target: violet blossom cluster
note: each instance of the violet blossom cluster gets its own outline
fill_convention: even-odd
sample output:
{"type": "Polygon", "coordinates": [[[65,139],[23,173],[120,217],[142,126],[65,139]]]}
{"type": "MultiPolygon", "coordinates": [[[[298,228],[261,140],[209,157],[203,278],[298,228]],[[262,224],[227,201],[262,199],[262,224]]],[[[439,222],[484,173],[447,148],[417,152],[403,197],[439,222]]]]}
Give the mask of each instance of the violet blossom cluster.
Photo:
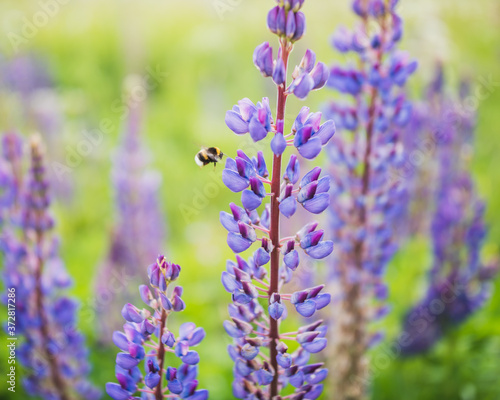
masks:
{"type": "MultiPolygon", "coordinates": [[[[430,350],[436,342],[482,307],[490,294],[490,283],[497,273],[499,264],[495,261],[484,263],[481,259],[480,255],[487,233],[487,228],[484,221],[485,203],[479,198],[469,166],[476,118],[475,113],[464,113],[460,103],[468,92],[461,93],[461,99],[452,99],[444,94],[443,72],[439,66],[436,77],[427,92],[426,99],[428,105],[426,123],[422,125],[420,136],[432,135],[435,145],[434,157],[436,161],[421,172],[427,183],[432,189],[433,198],[429,199],[429,206],[434,209],[428,229],[432,240],[433,260],[428,276],[427,290],[422,299],[409,310],[403,322],[403,329],[408,338],[407,345],[402,347],[402,355],[416,355],[430,350]]],[[[418,189],[418,184],[412,189],[418,189]]]]}
{"type": "Polygon", "coordinates": [[[405,84],[418,65],[408,55],[396,50],[402,35],[402,21],[395,11],[397,1],[370,0],[366,1],[354,0],[352,9],[361,20],[352,31],[342,27],[332,36],[332,44],[336,50],[353,58],[353,65],[331,67],[327,86],[349,98],[349,101],[333,101],[327,107],[328,116],[334,119],[342,135],[336,135],[328,149],[332,184],[331,193],[335,198],[330,207],[330,227],[337,250],[332,258],[332,290],[339,294],[331,317],[333,346],[329,358],[334,375],[336,393],[339,399],[363,398],[366,390],[367,363],[366,354],[368,349],[381,339],[382,333],[368,333],[368,324],[383,317],[390,309],[384,304],[389,290],[384,281],[384,273],[399,244],[395,232],[397,220],[404,213],[407,197],[404,182],[397,172],[404,160],[402,139],[411,116],[412,106],[405,94],[405,84]]]}
{"type": "Polygon", "coordinates": [[[118,383],[106,383],[106,391],[110,397],[116,400],[138,399],[147,400],[175,399],[194,400],[207,400],[209,391],[198,388],[197,372],[200,359],[199,354],[191,348],[196,346],[205,338],[205,330],[190,322],[182,324],[177,335],[167,328],[167,321],[172,313],[181,312],[186,308],[182,297],[183,289],[179,285],[169,291],[169,287],[179,276],[182,267],[167,261],[161,254],[155,263],[148,267],[149,286],[141,284],[139,288],[140,297],[147,307],[138,307],[130,303],[124,305],[121,313],[126,322],[123,326],[123,332],[117,330],[113,334],[113,342],[122,351],[117,355],[115,373],[118,383]],[[177,368],[165,363],[168,357],[180,364],[177,368]],[[143,365],[142,372],[138,365],[143,365]]]}
{"type": "MultiPolygon", "coordinates": [[[[52,234],[54,221],[49,211],[50,204],[49,189],[41,144],[38,138],[31,140],[30,172],[23,174],[22,139],[14,134],[7,134],[2,137],[3,157],[0,163],[1,222],[0,245],[5,267],[3,273],[6,292],[15,294],[15,330],[10,324],[6,325],[7,334],[21,338],[17,352],[19,362],[26,371],[23,383],[28,395],[51,399],[69,400],[77,397],[91,400],[100,398],[100,391],[91,385],[87,378],[90,370],[84,338],[76,328],[76,315],[79,303],[63,294],[72,283],[59,256],[59,242],[52,234]]],[[[6,303],[9,295],[4,295],[3,299],[6,303]]]]}
{"type": "Polygon", "coordinates": [[[268,42],[258,45],[253,56],[254,64],[264,77],[272,77],[278,92],[276,119],[272,114],[268,98],[255,103],[246,97],[226,113],[226,124],[237,135],[249,134],[255,143],[271,135],[270,145],[273,159],[271,172],[267,167],[264,153],[260,151],[252,158],[239,149],[235,158],[228,158],[222,176],[223,182],[231,191],[241,193],[241,205],[230,203],[230,212],[220,212],[220,222],[228,230],[227,243],[236,255],[236,261],[228,261],[222,276],[223,286],[232,296],[229,312],[231,319],[224,322],[224,328],[234,341],[227,349],[234,363],[233,395],[242,399],[279,399],[287,392],[290,399],[316,399],[321,395],[327,372],[322,363],[310,363],[310,354],[318,353],[327,346],[326,328],[322,320],[312,319],[316,312],[329,304],[331,296],[323,291],[324,284],[290,293],[282,293],[283,286],[291,280],[292,273],[300,267],[300,249],[313,259],[323,259],[333,252],[333,242],[325,239],[325,234],[316,222],[310,222],[291,236],[280,236],[280,216],[291,218],[300,205],[311,214],[321,214],[330,205],[330,179],[322,174],[321,168],[315,167],[301,175],[298,154],[291,154],[282,175],[282,158],[288,147],[295,148],[301,157],[311,160],[316,158],[335,133],[335,126],[332,120],[321,123],[322,113],[311,113],[308,107],[303,107],[289,131],[285,134],[285,105],[287,97],[293,95],[302,100],[312,91],[322,88],[328,79],[328,71],[324,63],[316,62],[315,54],[309,49],[292,73],[292,83],[287,84],[288,59],[295,43],[305,32],[305,17],[301,10],[303,0],[280,1],[268,14],[267,23],[270,30],[279,37],[279,47],[276,53],[268,42]],[[280,324],[292,309],[309,321],[295,332],[284,333],[279,330],[280,324]],[[253,254],[245,259],[238,254],[253,247],[253,254]],[[294,342],[295,351],[289,350],[289,342],[294,342]]]}
{"type": "Polygon", "coordinates": [[[107,341],[114,330],[119,328],[121,321],[110,317],[115,309],[136,293],[130,293],[130,287],[127,283],[141,276],[138,266],[148,264],[157,254],[157,250],[163,246],[165,235],[164,219],[159,204],[159,192],[162,179],[160,173],[149,166],[151,158],[148,150],[144,144],[141,131],[142,108],[140,104],[131,102],[128,107],[128,118],[122,136],[121,143],[113,156],[112,180],[115,191],[116,221],[111,231],[109,248],[105,260],[100,264],[96,278],[97,312],[100,322],[100,335],[102,340],[107,341]],[[112,278],[123,283],[118,290],[110,291],[108,283],[112,278]]]}

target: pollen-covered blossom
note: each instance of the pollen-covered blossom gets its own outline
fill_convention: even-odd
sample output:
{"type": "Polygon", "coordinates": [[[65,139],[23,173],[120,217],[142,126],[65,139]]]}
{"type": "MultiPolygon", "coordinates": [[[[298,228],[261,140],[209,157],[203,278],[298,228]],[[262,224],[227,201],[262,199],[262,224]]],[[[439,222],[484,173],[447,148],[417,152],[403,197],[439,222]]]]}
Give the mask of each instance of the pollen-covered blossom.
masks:
{"type": "Polygon", "coordinates": [[[143,141],[141,126],[142,107],[139,103],[130,103],[128,109],[128,118],[122,136],[121,143],[113,155],[112,181],[115,192],[115,201],[117,213],[115,225],[110,233],[108,254],[99,267],[96,280],[97,310],[100,322],[100,335],[102,340],[108,340],[112,332],[121,326],[119,319],[111,317],[113,310],[128,299],[133,298],[135,293],[131,293],[129,282],[141,277],[139,266],[148,264],[157,254],[157,249],[162,247],[165,236],[164,220],[159,204],[159,192],[161,185],[161,175],[149,166],[151,157],[143,141]],[[119,290],[109,290],[109,280],[120,282],[119,290]]]}
{"type": "Polygon", "coordinates": [[[117,354],[115,373],[118,383],[106,383],[106,391],[110,397],[117,400],[139,399],[134,394],[139,394],[142,400],[180,399],[191,400],[207,400],[209,391],[199,388],[197,379],[199,356],[192,348],[197,346],[205,337],[205,331],[191,322],[182,324],[177,335],[167,328],[167,321],[171,314],[185,310],[185,304],[182,298],[183,287],[176,286],[170,291],[169,287],[179,276],[181,267],[166,260],[161,254],[155,263],[148,267],[149,286],[143,284],[139,288],[140,297],[147,307],[138,307],[129,303],[123,306],[121,313],[126,322],[123,326],[123,331],[114,331],[113,342],[122,351],[117,354]],[[170,361],[176,361],[177,367],[169,365],[170,361]]]}
{"type": "Polygon", "coordinates": [[[412,106],[405,96],[404,85],[417,66],[416,62],[396,49],[402,34],[402,21],[395,11],[396,1],[367,0],[353,2],[353,10],[362,19],[352,31],[342,27],[334,34],[332,44],[339,52],[351,54],[356,60],[355,65],[331,67],[327,86],[344,95],[349,101],[342,102],[336,101],[327,106],[328,116],[333,118],[342,134],[334,137],[328,148],[332,193],[335,200],[330,206],[331,228],[337,248],[332,258],[331,289],[338,293],[331,316],[332,351],[328,354],[334,377],[336,395],[340,400],[364,398],[367,378],[366,350],[382,337],[380,333],[368,334],[368,322],[384,317],[389,309],[384,303],[388,293],[384,278],[385,269],[398,247],[396,231],[398,216],[404,215],[407,197],[404,182],[397,172],[404,160],[402,139],[411,116],[412,106]]]}
{"type": "Polygon", "coordinates": [[[222,274],[222,285],[233,297],[229,308],[230,320],[224,321],[224,328],[234,342],[227,348],[234,363],[233,395],[242,399],[279,399],[285,392],[290,399],[315,399],[320,396],[327,373],[322,363],[310,363],[310,354],[318,353],[327,346],[326,328],[321,319],[317,319],[317,312],[328,305],[331,297],[321,285],[286,293],[282,287],[292,279],[292,273],[300,267],[300,258],[307,256],[321,260],[333,252],[333,243],[316,222],[307,223],[299,231],[283,238],[279,233],[280,217],[291,218],[300,206],[312,214],[320,214],[329,207],[330,180],[318,166],[301,173],[298,156],[308,159],[316,158],[335,133],[334,121],[321,122],[322,113],[311,113],[308,107],[303,107],[289,131],[285,132],[285,105],[287,97],[291,95],[303,100],[311,91],[325,86],[329,72],[323,63],[316,63],[315,54],[309,49],[292,74],[292,83],[287,85],[287,66],[293,43],[303,35],[305,28],[304,14],[300,11],[303,1],[282,1],[268,13],[268,27],[279,37],[279,47],[276,53],[268,42],[257,47],[254,53],[254,64],[264,77],[271,77],[278,88],[277,114],[274,118],[267,97],[256,103],[244,98],[226,114],[226,124],[237,135],[249,134],[255,142],[265,140],[269,134],[273,168],[268,170],[264,151],[250,156],[240,149],[234,158],[227,158],[222,177],[224,183],[232,192],[241,193],[241,206],[231,202],[229,212],[220,212],[220,222],[228,230],[227,243],[236,255],[236,260],[227,262],[226,269],[222,274]],[[297,313],[309,321],[295,332],[280,333],[280,324],[291,312],[297,313]],[[282,157],[289,146],[297,151],[287,156],[282,172],[282,157]],[[254,252],[247,258],[239,254],[250,249],[254,252]]]}
{"type": "Polygon", "coordinates": [[[22,140],[17,136],[10,134],[3,137],[3,158],[0,164],[0,192],[2,196],[2,222],[0,236],[0,247],[4,261],[4,283],[7,294],[2,297],[6,302],[10,294],[15,293],[16,320],[14,332],[11,326],[6,325],[7,332],[21,339],[18,349],[18,359],[26,371],[23,382],[26,391],[29,395],[50,399],[68,400],[73,398],[98,399],[101,393],[87,381],[89,367],[84,339],[75,327],[78,302],[64,295],[71,282],[59,257],[58,242],[51,234],[54,222],[49,212],[50,203],[49,188],[41,145],[36,137],[31,143],[31,163],[29,172],[24,176],[21,159],[22,140]]]}
{"type": "MultiPolygon", "coordinates": [[[[419,173],[425,178],[432,189],[434,197],[427,206],[435,209],[429,227],[433,250],[433,263],[428,275],[428,286],[423,298],[407,313],[403,325],[403,331],[407,338],[401,352],[406,355],[419,354],[428,350],[452,328],[457,326],[483,306],[490,294],[490,282],[499,270],[497,261],[485,263],[481,260],[480,254],[487,234],[487,229],[484,222],[485,204],[480,199],[476,191],[469,167],[475,122],[475,114],[465,112],[460,101],[448,98],[443,92],[443,71],[438,68],[438,77],[430,87],[427,96],[429,106],[426,124],[422,127],[424,131],[421,136],[432,135],[435,144],[434,163],[419,173]],[[432,185],[428,179],[435,181],[432,185]]],[[[419,186],[415,185],[412,189],[417,191],[419,186]]]]}

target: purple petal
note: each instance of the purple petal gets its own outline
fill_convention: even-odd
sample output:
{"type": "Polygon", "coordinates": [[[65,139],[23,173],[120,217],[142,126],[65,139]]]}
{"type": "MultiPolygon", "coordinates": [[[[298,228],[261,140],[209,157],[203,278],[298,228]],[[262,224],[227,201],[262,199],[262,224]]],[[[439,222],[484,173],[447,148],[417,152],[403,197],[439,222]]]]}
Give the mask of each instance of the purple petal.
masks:
{"type": "Polygon", "coordinates": [[[296,29],[296,22],[295,15],[293,12],[289,12],[287,17],[286,26],[286,36],[290,39],[294,37],[296,29]]]}
{"type": "Polygon", "coordinates": [[[273,72],[273,80],[278,86],[283,84],[286,80],[286,69],[283,60],[279,57],[276,62],[273,72]]]}
{"type": "Polygon", "coordinates": [[[222,175],[222,179],[224,183],[231,191],[236,192],[240,192],[245,189],[249,186],[249,180],[239,175],[238,173],[228,169],[224,169],[222,175]]]}
{"type": "Polygon", "coordinates": [[[127,400],[131,397],[131,393],[130,393],[122,388],[121,386],[116,383],[106,383],[106,392],[109,396],[115,400],[127,400]]]}
{"type": "Polygon", "coordinates": [[[269,385],[273,380],[274,375],[270,371],[263,369],[259,369],[261,370],[256,371],[255,375],[256,375],[259,385],[264,386],[269,385]]]}
{"type": "Polygon", "coordinates": [[[200,327],[195,329],[191,337],[188,341],[189,346],[196,346],[205,338],[206,334],[204,329],[200,327]]]}
{"type": "Polygon", "coordinates": [[[312,199],[304,201],[302,204],[305,209],[310,212],[314,214],[319,214],[323,212],[329,206],[330,202],[330,198],[328,193],[321,193],[315,195],[312,199]]]}
{"type": "Polygon", "coordinates": [[[240,353],[243,358],[250,361],[254,359],[259,353],[259,348],[257,347],[252,346],[247,343],[241,348],[241,352],[240,353]]]}
{"type": "Polygon", "coordinates": [[[311,50],[307,49],[305,54],[302,59],[299,65],[299,66],[306,74],[310,73],[313,69],[316,62],[316,57],[315,53],[311,50]]]}
{"type": "Polygon", "coordinates": [[[312,341],[313,342],[308,342],[302,343],[302,346],[307,352],[312,353],[317,353],[321,351],[326,347],[327,343],[327,339],[325,338],[317,338],[312,341]]]}
{"type": "Polygon", "coordinates": [[[249,132],[249,124],[242,119],[241,115],[232,110],[230,110],[226,112],[226,114],[225,121],[227,126],[235,133],[238,134],[244,134],[248,132],[249,132]]]}
{"type": "Polygon", "coordinates": [[[281,317],[283,313],[285,308],[284,308],[283,304],[276,302],[269,304],[268,310],[269,314],[273,319],[277,320],[281,317]]]}
{"type": "Polygon", "coordinates": [[[256,112],[257,108],[256,107],[250,99],[246,98],[245,98],[237,102],[238,103],[239,111],[244,121],[249,121],[251,116],[252,115],[256,112]]]}
{"type": "Polygon", "coordinates": [[[325,176],[319,180],[318,183],[316,190],[316,193],[320,193],[329,192],[330,188],[330,178],[329,176],[325,176]]]}
{"type": "Polygon", "coordinates": [[[284,255],[284,262],[287,267],[294,271],[295,271],[299,264],[299,256],[298,251],[294,249],[290,252],[284,255]]]}
{"type": "Polygon", "coordinates": [[[267,136],[267,131],[262,125],[257,116],[255,116],[251,118],[249,125],[249,129],[250,135],[254,141],[255,142],[257,142],[263,139],[267,136]]]}
{"type": "Polygon", "coordinates": [[[187,323],[183,323],[179,328],[179,338],[182,340],[188,339],[193,331],[196,329],[196,325],[192,322],[185,322],[187,323]]]}
{"type": "Polygon", "coordinates": [[[292,357],[287,353],[283,353],[285,354],[278,353],[277,357],[277,361],[278,363],[281,367],[286,369],[290,367],[292,363],[292,357]]]}
{"type": "Polygon", "coordinates": [[[305,317],[309,317],[313,315],[316,310],[316,304],[314,301],[310,300],[306,300],[305,302],[296,304],[295,306],[298,313],[305,317]]]}
{"type": "Polygon", "coordinates": [[[161,339],[162,343],[171,348],[174,346],[175,342],[175,337],[172,332],[168,331],[165,331],[161,339]]]}
{"type": "Polygon", "coordinates": [[[310,125],[306,125],[302,127],[296,132],[294,139],[294,145],[295,147],[299,147],[308,142],[308,141],[311,137],[313,133],[313,127],[310,125]]]}
{"type": "Polygon", "coordinates": [[[235,368],[235,372],[239,375],[244,377],[249,375],[253,372],[253,368],[252,368],[248,365],[247,361],[241,358],[236,359],[235,368]]]}
{"type": "Polygon", "coordinates": [[[185,355],[181,357],[182,362],[189,365],[195,365],[199,363],[200,359],[199,355],[196,351],[192,350],[191,350],[185,355]]]}
{"type": "Polygon", "coordinates": [[[297,78],[297,80],[292,84],[293,86],[293,93],[297,98],[302,99],[306,98],[309,93],[313,88],[314,86],[314,82],[313,78],[309,75],[304,73],[301,77],[297,78]]]}
{"type": "Polygon", "coordinates": [[[230,274],[226,271],[223,271],[221,279],[223,285],[227,292],[232,293],[236,290],[241,288],[241,284],[230,274]]]}
{"type": "Polygon", "coordinates": [[[209,394],[208,390],[204,389],[200,390],[197,390],[193,395],[186,398],[185,400],[207,400],[209,395],[209,394]]]}
{"type": "Polygon", "coordinates": [[[129,303],[125,305],[124,306],[121,313],[125,320],[132,322],[139,323],[143,321],[144,317],[137,311],[136,307],[129,303]]]}
{"type": "Polygon", "coordinates": [[[297,200],[299,203],[303,203],[307,200],[312,199],[315,195],[317,190],[318,182],[319,181],[313,181],[304,186],[302,186],[297,196],[297,200]]]}
{"type": "Polygon", "coordinates": [[[315,372],[314,374],[309,376],[307,380],[309,381],[307,382],[314,385],[322,381],[327,378],[328,373],[328,369],[324,368],[320,370],[315,372]]]}
{"type": "Polygon", "coordinates": [[[313,86],[313,90],[317,90],[320,89],[325,86],[329,76],[329,71],[325,64],[321,62],[319,62],[315,67],[310,74],[312,78],[314,83],[313,86]]]}
{"type": "Polygon", "coordinates": [[[240,176],[248,179],[256,175],[255,167],[252,162],[243,152],[239,151],[238,151],[241,156],[236,157],[235,161],[236,163],[237,171],[240,176]]]}
{"type": "Polygon", "coordinates": [[[229,232],[227,237],[227,241],[228,245],[233,251],[233,252],[238,253],[242,252],[246,250],[251,246],[253,242],[251,240],[243,238],[240,234],[237,234],[233,232],[229,232]]]}
{"type": "Polygon", "coordinates": [[[151,372],[147,374],[145,378],[145,382],[146,386],[152,389],[156,387],[159,383],[161,379],[160,375],[157,372],[153,373],[151,373],[151,372]]]}
{"type": "Polygon", "coordinates": [[[284,7],[280,7],[278,12],[277,19],[277,31],[276,33],[280,36],[285,33],[286,27],[286,18],[285,11],[284,7]]]}
{"type": "Polygon", "coordinates": [[[319,137],[321,140],[322,145],[326,145],[331,138],[332,138],[336,131],[336,129],[335,124],[333,120],[329,120],[322,124],[319,130],[316,134],[315,136],[319,137]]]}
{"type": "Polygon", "coordinates": [[[295,197],[291,196],[287,198],[280,202],[279,207],[281,213],[288,218],[290,218],[295,213],[296,209],[296,201],[295,197]]]}
{"type": "Polygon", "coordinates": [[[298,181],[300,173],[300,165],[298,161],[297,156],[293,153],[290,157],[290,159],[285,172],[284,179],[290,180],[289,181],[293,184],[294,184],[298,181]]]}
{"type": "Polygon", "coordinates": [[[282,133],[276,133],[272,139],[271,142],[271,148],[272,150],[275,155],[281,155],[285,150],[287,146],[287,142],[282,133]]]}
{"type": "Polygon", "coordinates": [[[179,394],[182,392],[183,388],[182,383],[177,379],[175,379],[169,382],[168,382],[167,386],[169,391],[175,394],[179,394]]]}
{"type": "Polygon", "coordinates": [[[319,177],[321,173],[321,168],[319,167],[315,167],[305,175],[302,179],[300,183],[300,187],[303,187],[312,182],[318,180],[319,177]]]}
{"type": "Polygon", "coordinates": [[[239,221],[238,224],[239,229],[241,234],[243,238],[248,239],[252,242],[256,242],[257,236],[254,228],[249,225],[239,221]]]}
{"type": "Polygon", "coordinates": [[[306,254],[311,257],[315,259],[321,259],[326,257],[332,253],[333,249],[333,242],[331,241],[323,241],[318,244],[318,245],[305,249],[306,254]]]}
{"type": "Polygon", "coordinates": [[[133,357],[130,354],[122,352],[123,353],[118,353],[116,359],[116,364],[122,368],[128,370],[129,370],[137,366],[140,361],[140,360],[133,357]]]}
{"type": "Polygon", "coordinates": [[[304,35],[306,27],[305,16],[302,12],[298,11],[295,16],[295,20],[296,28],[295,33],[292,39],[292,41],[296,41],[298,40],[304,35]]]}
{"type": "Polygon", "coordinates": [[[331,295],[327,293],[323,293],[318,295],[312,299],[316,304],[316,309],[319,310],[325,307],[330,303],[331,299],[331,295]]]}
{"type": "Polygon", "coordinates": [[[278,13],[280,8],[281,7],[277,6],[275,7],[269,11],[267,18],[267,24],[268,28],[272,31],[270,32],[277,33],[277,23],[278,13]]]}
{"type": "Polygon", "coordinates": [[[254,261],[257,266],[262,266],[266,264],[270,261],[270,256],[269,254],[264,248],[260,247],[254,254],[254,261]]]}
{"type": "Polygon", "coordinates": [[[152,294],[148,286],[146,285],[140,285],[139,288],[139,290],[141,298],[145,304],[149,305],[150,302],[152,298],[152,294]]]}
{"type": "Polygon", "coordinates": [[[115,331],[112,336],[113,343],[119,348],[124,351],[128,351],[129,343],[129,342],[125,334],[119,331],[115,331]]]}
{"type": "Polygon", "coordinates": [[[257,209],[262,203],[262,198],[255,194],[253,191],[249,190],[245,190],[244,192],[243,190],[241,197],[241,201],[243,206],[246,210],[251,211],[257,209]]]}
{"type": "Polygon", "coordinates": [[[232,215],[226,212],[222,211],[220,213],[220,221],[224,228],[229,231],[236,233],[239,233],[238,223],[237,222],[232,215]]]}
{"type": "Polygon", "coordinates": [[[168,311],[172,309],[172,305],[169,299],[162,293],[160,293],[160,300],[163,308],[168,311]]]}
{"type": "Polygon", "coordinates": [[[181,297],[177,295],[175,295],[172,302],[174,311],[177,312],[183,311],[185,308],[185,304],[181,297]]]}
{"type": "Polygon", "coordinates": [[[321,140],[317,137],[312,137],[312,138],[308,140],[308,142],[297,148],[302,157],[306,158],[307,159],[313,159],[319,155],[322,149],[321,140]]]}
{"type": "Polygon", "coordinates": [[[228,169],[237,172],[237,168],[236,163],[234,159],[228,157],[227,159],[226,157],[225,168],[226,169],[228,169]]]}
{"type": "Polygon", "coordinates": [[[305,396],[304,399],[307,400],[314,400],[318,399],[321,395],[323,391],[323,385],[316,385],[318,386],[314,386],[305,396]]]}
{"type": "Polygon", "coordinates": [[[301,370],[294,375],[289,377],[289,380],[290,384],[296,388],[303,386],[304,382],[304,375],[301,370]]]}

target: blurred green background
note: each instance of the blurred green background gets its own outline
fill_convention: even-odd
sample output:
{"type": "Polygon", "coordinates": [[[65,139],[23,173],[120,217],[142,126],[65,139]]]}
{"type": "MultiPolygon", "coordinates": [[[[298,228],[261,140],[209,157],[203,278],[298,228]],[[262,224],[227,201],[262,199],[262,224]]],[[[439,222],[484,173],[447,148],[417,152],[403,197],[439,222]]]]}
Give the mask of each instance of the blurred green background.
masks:
{"type": "MultiPolygon", "coordinates": [[[[106,253],[114,217],[113,190],[110,184],[110,155],[117,142],[124,121],[114,105],[121,102],[123,80],[130,73],[144,75],[149,68],[167,73],[159,85],[150,92],[145,106],[144,139],[152,151],[152,163],[163,175],[162,202],[168,225],[168,239],[162,251],[183,267],[182,282],[188,309],[177,318],[177,324],[190,320],[206,328],[208,335],[200,349],[200,386],[210,389],[212,399],[231,399],[231,364],[225,350],[229,340],[220,323],[226,318],[229,298],[218,281],[226,261],[232,255],[225,244],[225,232],[218,222],[218,213],[239,198],[220,184],[221,168],[198,169],[192,159],[201,146],[219,146],[226,155],[234,155],[243,141],[227,129],[224,122],[224,112],[244,96],[256,101],[267,95],[275,103],[272,82],[262,79],[252,63],[252,52],[256,45],[273,38],[265,26],[266,13],[274,3],[270,0],[155,0],[131,1],[61,0],[50,18],[25,40],[14,42],[25,26],[47,2],[3,0],[0,4],[0,60],[4,62],[28,54],[34,54],[53,79],[54,112],[62,119],[62,128],[55,137],[61,164],[83,138],[82,131],[95,129],[104,118],[113,122],[112,132],[63,179],[73,194],[56,203],[57,229],[62,239],[62,256],[75,282],[72,292],[85,305],[92,301],[93,272],[106,253]],[[187,206],[193,212],[187,216],[182,212],[187,206]]],[[[421,63],[411,85],[412,94],[417,97],[431,76],[436,59],[443,61],[450,84],[455,84],[461,76],[468,76],[475,86],[488,79],[490,95],[478,103],[479,121],[473,167],[480,194],[488,201],[487,219],[491,229],[484,255],[497,254],[500,238],[500,198],[498,194],[500,176],[498,128],[500,124],[500,2],[496,0],[433,0],[402,1],[399,10],[405,21],[405,35],[402,47],[421,63]]],[[[477,400],[500,399],[500,296],[497,289],[486,307],[476,314],[427,356],[409,360],[392,360],[381,368],[375,368],[373,399],[444,399],[477,400]]],[[[404,247],[389,268],[392,312],[383,324],[389,342],[398,332],[402,314],[421,294],[425,286],[425,274],[430,262],[428,243],[422,238],[404,247]]],[[[308,0],[304,6],[308,27],[307,34],[292,53],[292,62],[299,62],[305,48],[313,48],[319,60],[329,63],[348,61],[329,47],[329,36],[339,24],[351,26],[354,21],[348,0],[326,1],[308,0]]],[[[115,350],[95,346],[96,321],[81,317],[80,327],[87,335],[93,366],[92,379],[100,386],[114,379],[115,350]]],[[[3,91],[0,95],[0,130],[17,129],[26,135],[32,133],[33,125],[23,112],[23,99],[15,94],[3,91]]],[[[324,89],[310,95],[306,104],[317,110],[333,93],[324,89]]],[[[286,119],[291,121],[303,103],[291,98],[286,119]]],[[[1,383],[0,398],[23,398],[20,384],[14,396],[1,383]]],[[[2,377],[6,367],[4,346],[0,346],[2,377]]],[[[380,354],[384,345],[372,353],[380,354]]]]}

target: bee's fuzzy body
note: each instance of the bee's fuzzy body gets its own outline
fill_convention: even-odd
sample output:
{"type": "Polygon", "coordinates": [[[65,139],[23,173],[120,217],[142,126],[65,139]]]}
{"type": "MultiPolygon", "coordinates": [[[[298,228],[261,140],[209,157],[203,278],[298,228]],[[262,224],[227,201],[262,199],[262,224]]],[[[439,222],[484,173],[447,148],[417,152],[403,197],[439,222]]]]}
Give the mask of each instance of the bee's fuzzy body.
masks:
{"type": "Polygon", "coordinates": [[[215,165],[222,160],[224,154],[223,154],[219,148],[215,147],[210,147],[208,148],[203,148],[196,154],[195,159],[196,164],[202,167],[212,163],[215,165]]]}

